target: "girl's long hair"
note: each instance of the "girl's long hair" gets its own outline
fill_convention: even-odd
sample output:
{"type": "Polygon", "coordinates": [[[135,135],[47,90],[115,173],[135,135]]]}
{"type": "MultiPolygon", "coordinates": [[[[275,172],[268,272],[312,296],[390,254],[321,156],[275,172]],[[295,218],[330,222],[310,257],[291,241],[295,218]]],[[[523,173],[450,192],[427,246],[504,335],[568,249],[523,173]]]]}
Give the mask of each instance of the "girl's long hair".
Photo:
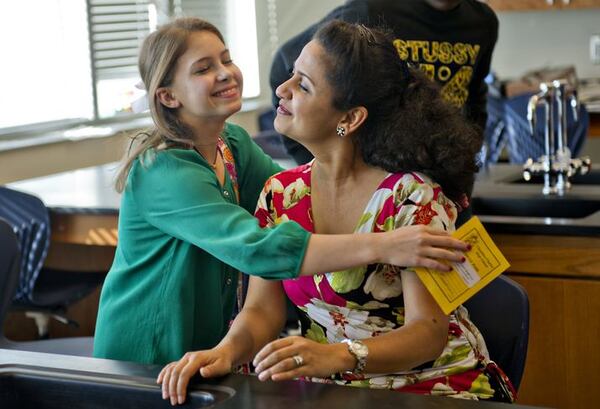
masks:
{"type": "Polygon", "coordinates": [[[152,149],[156,151],[174,146],[193,147],[191,131],[176,117],[176,111],[161,104],[156,94],[157,88],[170,86],[173,80],[178,58],[186,51],[188,38],[193,32],[208,31],[214,33],[224,44],[224,39],[221,33],[213,24],[199,18],[180,18],[161,27],[146,37],[142,45],[139,56],[138,65],[139,72],[147,93],[150,111],[154,124],[153,128],[135,133],[132,138],[116,180],[116,189],[119,193],[124,190],[129,172],[133,163],[138,157],[143,161],[145,153],[152,149]]]}

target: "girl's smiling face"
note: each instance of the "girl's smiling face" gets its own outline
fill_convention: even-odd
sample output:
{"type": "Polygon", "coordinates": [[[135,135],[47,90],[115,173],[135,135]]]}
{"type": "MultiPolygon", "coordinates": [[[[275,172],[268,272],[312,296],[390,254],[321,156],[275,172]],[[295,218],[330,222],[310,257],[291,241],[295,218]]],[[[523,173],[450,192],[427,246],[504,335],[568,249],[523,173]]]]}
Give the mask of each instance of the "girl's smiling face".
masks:
{"type": "Polygon", "coordinates": [[[189,34],[186,51],[178,58],[173,83],[168,88],[171,100],[167,101],[172,105],[164,104],[172,108],[176,108],[179,119],[188,125],[201,120],[217,119],[222,121],[241,109],[243,80],[241,72],[232,60],[229,51],[217,35],[208,31],[200,31],[189,34]]]}

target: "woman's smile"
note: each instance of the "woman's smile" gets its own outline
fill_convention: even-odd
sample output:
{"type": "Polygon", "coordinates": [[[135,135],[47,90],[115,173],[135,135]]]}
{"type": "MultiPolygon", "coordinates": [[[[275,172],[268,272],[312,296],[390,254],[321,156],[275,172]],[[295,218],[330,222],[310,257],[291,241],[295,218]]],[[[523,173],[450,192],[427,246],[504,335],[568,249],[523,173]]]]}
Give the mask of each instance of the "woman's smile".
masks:
{"type": "Polygon", "coordinates": [[[277,113],[281,115],[291,115],[291,112],[283,106],[284,105],[280,102],[277,109],[277,113]]]}

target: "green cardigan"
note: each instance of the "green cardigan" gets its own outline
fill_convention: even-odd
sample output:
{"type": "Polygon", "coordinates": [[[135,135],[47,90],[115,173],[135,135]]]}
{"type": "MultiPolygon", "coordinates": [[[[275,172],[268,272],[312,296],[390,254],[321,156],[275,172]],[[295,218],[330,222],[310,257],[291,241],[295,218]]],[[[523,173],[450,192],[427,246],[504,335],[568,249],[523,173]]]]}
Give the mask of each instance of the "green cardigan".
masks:
{"type": "Polygon", "coordinates": [[[151,153],[152,161],[135,161],[128,176],[127,185],[122,197],[119,220],[119,239],[114,262],[102,289],[94,343],[94,357],[160,364],[180,359],[186,351],[213,348],[226,333],[234,309],[239,271],[269,279],[294,278],[298,276],[310,234],[294,222],[286,222],[272,229],[261,229],[253,215],[259,193],[267,178],[281,170],[251,139],[243,129],[227,123],[223,138],[234,156],[241,203],[237,203],[231,179],[225,171],[225,184],[221,187],[208,163],[195,150],[171,149],[151,153]]]}

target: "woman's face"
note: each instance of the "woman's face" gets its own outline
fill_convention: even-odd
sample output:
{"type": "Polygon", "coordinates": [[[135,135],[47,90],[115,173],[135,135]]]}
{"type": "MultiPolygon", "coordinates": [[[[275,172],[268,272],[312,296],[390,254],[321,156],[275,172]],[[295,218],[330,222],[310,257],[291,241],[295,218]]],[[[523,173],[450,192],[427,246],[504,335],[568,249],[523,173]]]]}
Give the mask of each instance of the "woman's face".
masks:
{"type": "Polygon", "coordinates": [[[292,77],[277,88],[276,94],[280,99],[274,124],[277,131],[304,144],[314,141],[321,141],[325,138],[335,136],[335,129],[343,113],[337,110],[332,106],[333,96],[333,90],[326,78],[325,51],[319,43],[313,40],[305,46],[295,63],[292,77]]]}
{"type": "Polygon", "coordinates": [[[241,72],[231,59],[229,52],[216,34],[208,31],[193,32],[187,39],[187,49],[184,54],[180,56],[177,62],[173,83],[170,89],[177,102],[177,115],[185,123],[191,124],[199,120],[223,120],[240,110],[243,81],[241,72]]]}

